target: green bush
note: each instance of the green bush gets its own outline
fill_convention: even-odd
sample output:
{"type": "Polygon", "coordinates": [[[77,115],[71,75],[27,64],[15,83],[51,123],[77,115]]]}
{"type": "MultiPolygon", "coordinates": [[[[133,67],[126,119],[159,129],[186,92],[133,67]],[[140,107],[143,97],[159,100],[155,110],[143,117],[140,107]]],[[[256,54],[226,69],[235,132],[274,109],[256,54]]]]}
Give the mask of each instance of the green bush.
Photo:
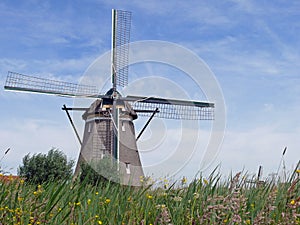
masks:
{"type": "Polygon", "coordinates": [[[107,156],[100,160],[95,160],[91,162],[87,163],[82,163],[81,166],[80,181],[94,185],[97,185],[103,182],[105,182],[110,181],[115,183],[119,183],[119,177],[117,164],[114,159],[110,159],[112,158],[107,156]]]}
{"type": "Polygon", "coordinates": [[[18,175],[22,177],[26,178],[26,181],[40,184],[44,182],[58,180],[67,179],[72,176],[72,168],[75,162],[72,160],[68,162],[65,154],[61,151],[57,149],[53,148],[46,154],[39,153],[32,156],[28,153],[23,159],[23,165],[19,166],[18,171],[18,175]]]}

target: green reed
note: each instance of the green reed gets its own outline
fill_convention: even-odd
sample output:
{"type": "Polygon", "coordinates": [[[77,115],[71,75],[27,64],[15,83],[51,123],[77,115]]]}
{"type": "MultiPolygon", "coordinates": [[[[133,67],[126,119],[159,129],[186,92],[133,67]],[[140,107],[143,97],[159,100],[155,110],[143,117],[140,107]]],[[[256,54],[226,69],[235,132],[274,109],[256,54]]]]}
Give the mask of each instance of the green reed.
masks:
{"type": "Polygon", "coordinates": [[[170,183],[166,179],[161,186],[144,184],[139,188],[118,185],[110,182],[102,183],[96,186],[90,185],[86,182],[73,181],[57,182],[53,181],[39,185],[30,184],[21,179],[14,179],[6,181],[0,180],[0,224],[26,224],[108,224],[142,224],[146,225],[163,224],[265,224],[300,224],[300,193],[299,170],[295,170],[291,177],[285,182],[259,182],[241,173],[229,178],[224,181],[219,174],[214,173],[207,178],[201,176],[187,184],[186,180],[170,183]]]}

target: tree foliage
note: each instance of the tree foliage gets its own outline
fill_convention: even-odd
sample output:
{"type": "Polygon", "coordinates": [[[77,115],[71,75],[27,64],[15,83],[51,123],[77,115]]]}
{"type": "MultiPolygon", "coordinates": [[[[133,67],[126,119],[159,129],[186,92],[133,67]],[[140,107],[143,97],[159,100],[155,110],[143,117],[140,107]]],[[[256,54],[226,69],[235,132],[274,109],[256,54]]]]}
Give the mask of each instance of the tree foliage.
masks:
{"type": "Polygon", "coordinates": [[[42,183],[48,181],[66,179],[70,178],[72,175],[72,168],[74,164],[74,160],[67,161],[66,155],[61,151],[57,149],[53,148],[46,154],[41,153],[32,155],[28,154],[23,158],[23,165],[19,166],[18,171],[18,175],[24,177],[27,181],[35,183],[42,183]]]}

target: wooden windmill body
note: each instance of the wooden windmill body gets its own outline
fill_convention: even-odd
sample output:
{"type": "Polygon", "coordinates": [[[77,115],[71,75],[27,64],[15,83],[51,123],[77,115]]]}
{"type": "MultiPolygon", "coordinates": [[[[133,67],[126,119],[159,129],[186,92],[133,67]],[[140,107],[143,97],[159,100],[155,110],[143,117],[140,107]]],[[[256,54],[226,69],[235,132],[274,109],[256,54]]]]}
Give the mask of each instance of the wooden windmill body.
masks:
{"type": "Polygon", "coordinates": [[[117,103],[117,108],[119,116],[118,121],[118,149],[117,154],[119,155],[114,156],[114,142],[114,127],[116,124],[112,121],[111,116],[112,102],[105,98],[103,99],[98,99],[92,103],[90,107],[86,110],[82,116],[82,118],[85,122],[84,134],[79,157],[75,170],[75,177],[80,173],[80,167],[81,163],[87,162],[89,163],[101,160],[105,157],[118,160],[116,162],[118,165],[119,173],[122,174],[120,182],[123,184],[129,184],[135,186],[140,185],[140,177],[144,177],[140,158],[137,147],[135,131],[133,120],[137,119],[137,115],[128,103],[121,101],[117,103]]]}
{"type": "Polygon", "coordinates": [[[119,178],[119,182],[123,184],[137,186],[141,185],[140,181],[140,177],[144,175],[140,158],[137,146],[137,141],[153,117],[169,119],[204,120],[213,120],[213,116],[214,104],[208,102],[162,98],[145,96],[121,96],[116,88],[126,86],[128,82],[128,66],[131,13],[126,11],[114,10],[112,12],[112,68],[111,72],[112,82],[112,88],[104,94],[99,94],[97,88],[94,86],[57,81],[36,77],[24,75],[13,72],[8,72],[5,89],[9,90],[22,91],[51,94],[62,96],[84,98],[92,98],[97,99],[87,108],[63,107],[73,127],[81,146],[79,157],[75,170],[75,176],[79,175],[81,163],[99,162],[109,156],[117,165],[117,171],[119,178]],[[69,112],[71,110],[79,110],[83,112],[82,117],[85,123],[84,131],[82,141],[75,127],[69,112]],[[135,133],[134,120],[137,119],[138,115],[147,116],[151,115],[146,124],[137,137],[135,133]]]}

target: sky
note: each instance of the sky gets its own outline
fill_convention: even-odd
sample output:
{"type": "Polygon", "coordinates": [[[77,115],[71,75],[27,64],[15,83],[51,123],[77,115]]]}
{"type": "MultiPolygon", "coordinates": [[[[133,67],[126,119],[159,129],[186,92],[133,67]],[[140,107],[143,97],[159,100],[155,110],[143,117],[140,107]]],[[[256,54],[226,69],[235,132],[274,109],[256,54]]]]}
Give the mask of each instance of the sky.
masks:
{"type": "MultiPolygon", "coordinates": [[[[243,170],[256,175],[259,165],[263,166],[264,177],[279,170],[280,173],[292,171],[299,161],[300,103],[300,1],[255,1],[242,0],[220,1],[161,1],[155,0],[144,2],[135,0],[131,1],[116,1],[102,0],[72,1],[2,0],[0,4],[0,105],[1,109],[0,138],[0,157],[4,156],[0,162],[1,168],[15,174],[25,154],[45,153],[53,147],[60,149],[71,159],[77,159],[80,147],[65,114],[61,109],[63,104],[72,105],[85,104],[73,99],[55,96],[5,91],[4,86],[8,70],[25,74],[75,83],[80,82],[96,60],[111,49],[111,8],[132,11],[131,42],[152,40],[173,43],[187,49],[200,58],[210,69],[224,98],[226,127],[217,153],[205,171],[209,173],[217,166],[221,174],[235,173],[243,170]],[[287,150],[282,160],[282,153],[286,146],[287,150]],[[8,148],[12,149],[5,156],[4,153],[8,148]]],[[[174,90],[181,84],[184,91],[181,96],[188,93],[189,97],[201,100],[206,96],[205,87],[199,92],[186,77],[182,78],[179,71],[175,72],[173,68],[146,62],[129,67],[129,84],[130,93],[172,97],[174,93],[163,91],[159,93],[154,90],[174,90]]],[[[183,131],[181,122],[166,122],[162,120],[154,120],[141,143],[137,143],[141,151],[142,164],[148,165],[171,154],[177,139],[178,129],[183,131]],[[156,142],[162,128],[165,139],[162,145],[156,142]],[[148,154],[144,145],[148,143],[153,147],[148,154]]],[[[182,162],[179,157],[162,165],[185,165],[184,169],[179,166],[179,176],[193,177],[199,170],[199,163],[202,159],[213,130],[209,122],[205,121],[193,128],[187,122],[184,129],[190,138],[200,138],[193,153],[187,151],[191,159],[182,162]]],[[[181,154],[185,154],[185,150],[191,147],[191,140],[186,137],[181,154]]],[[[109,81],[109,76],[103,75],[101,87],[109,81]]],[[[145,118],[136,124],[137,131],[144,124],[145,118]]],[[[75,123],[84,126],[78,115],[75,123]]],[[[149,166],[148,174],[154,173],[149,166]]]]}

